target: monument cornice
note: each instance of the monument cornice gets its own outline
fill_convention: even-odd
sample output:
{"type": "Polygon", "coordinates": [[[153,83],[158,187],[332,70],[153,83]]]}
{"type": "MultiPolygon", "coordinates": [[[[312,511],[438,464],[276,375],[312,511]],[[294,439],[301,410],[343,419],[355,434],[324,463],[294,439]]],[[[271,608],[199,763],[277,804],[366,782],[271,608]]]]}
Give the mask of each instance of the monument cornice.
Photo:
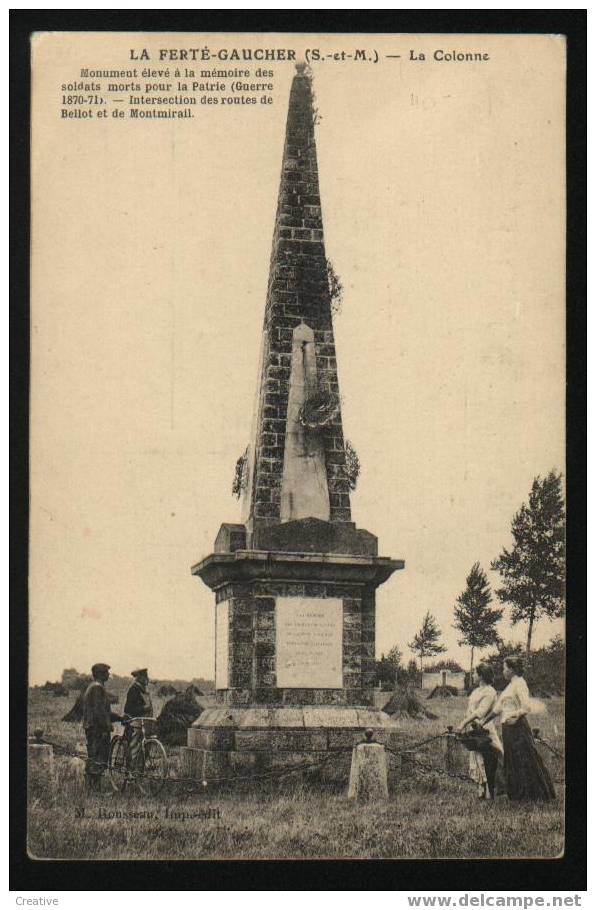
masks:
{"type": "Polygon", "coordinates": [[[192,574],[200,577],[207,586],[213,590],[231,582],[247,582],[267,579],[292,582],[311,581],[366,584],[376,587],[382,584],[396,571],[404,568],[404,561],[387,557],[375,557],[322,553],[298,553],[251,550],[237,550],[232,553],[213,553],[192,567],[192,574]]]}

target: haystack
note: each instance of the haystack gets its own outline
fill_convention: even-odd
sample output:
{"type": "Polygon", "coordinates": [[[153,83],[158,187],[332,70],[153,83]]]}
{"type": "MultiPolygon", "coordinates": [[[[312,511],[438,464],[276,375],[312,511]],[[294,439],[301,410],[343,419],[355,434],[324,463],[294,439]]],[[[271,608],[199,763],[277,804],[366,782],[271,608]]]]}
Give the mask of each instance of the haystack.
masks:
{"type": "Polygon", "coordinates": [[[157,719],[159,738],[165,743],[171,745],[185,745],[187,741],[187,730],[200,715],[203,709],[195,694],[196,687],[191,685],[182,693],[178,693],[172,698],[165,702],[157,719]]]}
{"type": "Polygon", "coordinates": [[[410,688],[403,688],[395,691],[383,709],[386,713],[392,717],[410,717],[422,719],[436,719],[438,716],[426,709],[414,691],[410,688]]]}
{"type": "Polygon", "coordinates": [[[457,688],[449,685],[436,685],[433,689],[428,696],[428,699],[437,698],[448,698],[453,697],[458,695],[458,691],[457,688]]]}

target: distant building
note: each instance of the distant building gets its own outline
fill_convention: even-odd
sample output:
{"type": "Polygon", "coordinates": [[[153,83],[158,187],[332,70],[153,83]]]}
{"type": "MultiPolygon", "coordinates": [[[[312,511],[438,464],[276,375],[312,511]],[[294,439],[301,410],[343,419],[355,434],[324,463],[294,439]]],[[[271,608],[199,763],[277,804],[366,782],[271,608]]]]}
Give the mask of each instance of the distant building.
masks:
{"type": "Polygon", "coordinates": [[[75,689],[80,678],[81,674],[75,669],[64,669],[62,673],[61,682],[63,686],[67,689],[75,689]]]}
{"type": "Polygon", "coordinates": [[[432,691],[435,687],[445,685],[452,687],[463,693],[465,686],[465,672],[455,672],[448,670],[439,670],[431,672],[422,672],[422,689],[432,691]]]}

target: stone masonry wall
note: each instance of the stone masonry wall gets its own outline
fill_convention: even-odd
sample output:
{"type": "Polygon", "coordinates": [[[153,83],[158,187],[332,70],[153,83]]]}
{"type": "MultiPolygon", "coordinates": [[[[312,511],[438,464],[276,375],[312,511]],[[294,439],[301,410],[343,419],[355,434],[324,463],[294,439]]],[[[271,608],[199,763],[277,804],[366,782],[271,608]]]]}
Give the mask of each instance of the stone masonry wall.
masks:
{"type": "Polygon", "coordinates": [[[275,582],[255,582],[251,584],[229,584],[216,591],[216,603],[226,600],[229,605],[229,688],[217,692],[218,700],[230,704],[326,705],[331,704],[356,705],[373,705],[375,638],[375,589],[355,584],[275,582]],[[343,602],[343,689],[279,689],[276,684],[275,647],[276,643],[275,616],[275,599],[277,597],[340,597],[343,602]]]}
{"type": "MultiPolygon", "coordinates": [[[[292,82],[278,203],[274,230],[264,328],[268,334],[261,381],[260,409],[257,427],[255,467],[252,488],[251,517],[255,522],[272,523],[280,520],[281,485],[284,455],[293,329],[303,321],[314,330],[319,388],[339,395],[339,387],[324,242],[313,119],[311,85],[308,76],[297,75],[292,82]]],[[[330,497],[330,520],[336,522],[351,521],[349,487],[344,471],[345,461],[344,441],[341,417],[341,413],[323,430],[327,475],[330,497]]]]}

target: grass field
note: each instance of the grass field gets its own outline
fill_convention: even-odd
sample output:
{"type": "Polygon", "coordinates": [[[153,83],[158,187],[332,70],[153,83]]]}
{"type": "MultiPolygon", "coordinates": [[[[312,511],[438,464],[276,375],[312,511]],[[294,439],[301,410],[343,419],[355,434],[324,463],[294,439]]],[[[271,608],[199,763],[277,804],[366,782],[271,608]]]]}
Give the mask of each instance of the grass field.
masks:
{"type": "MultiPolygon", "coordinates": [[[[557,782],[557,802],[549,805],[511,804],[503,797],[490,804],[478,801],[472,784],[432,772],[390,774],[390,796],[388,802],[357,806],[346,799],[349,753],[337,757],[345,767],[345,784],[324,784],[314,779],[305,784],[303,775],[272,782],[245,785],[225,791],[181,792],[180,785],[170,784],[157,799],[111,793],[106,779],[103,794],[92,798],[85,795],[79,759],[55,755],[57,786],[55,797],[46,790],[31,790],[28,839],[30,856],[41,858],[119,859],[310,858],[397,858],[554,857],[563,851],[563,785],[557,782]]],[[[84,740],[80,727],[60,720],[75,698],[57,698],[34,691],[30,700],[29,728],[43,727],[45,738],[76,749],[84,740]]],[[[405,741],[415,742],[439,732],[463,716],[464,698],[428,702],[440,718],[426,721],[405,719],[399,723],[405,741]]],[[[540,727],[541,736],[560,750],[564,749],[563,699],[547,700],[547,713],[529,718],[532,725],[540,727]]],[[[439,741],[420,750],[421,760],[445,770],[444,742],[439,741]]],[[[542,751],[556,781],[562,778],[563,770],[559,760],[542,751]]],[[[456,769],[464,773],[467,767],[467,752],[457,745],[455,756],[456,769]]],[[[178,771],[178,749],[169,749],[172,776],[178,771]]]]}

